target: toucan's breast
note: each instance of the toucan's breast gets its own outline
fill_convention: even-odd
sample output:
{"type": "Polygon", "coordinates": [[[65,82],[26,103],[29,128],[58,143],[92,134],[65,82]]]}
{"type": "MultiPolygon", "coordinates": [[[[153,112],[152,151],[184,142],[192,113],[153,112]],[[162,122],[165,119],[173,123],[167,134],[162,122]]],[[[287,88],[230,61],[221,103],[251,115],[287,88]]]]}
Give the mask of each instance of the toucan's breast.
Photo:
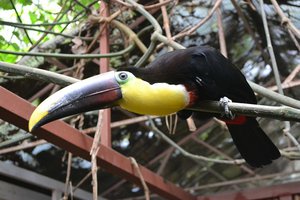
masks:
{"type": "Polygon", "coordinates": [[[173,85],[165,83],[160,83],[150,84],[147,82],[137,78],[136,79],[129,81],[121,86],[123,98],[117,103],[124,109],[140,114],[151,115],[157,115],[161,116],[171,114],[183,109],[189,105],[189,95],[186,89],[183,85],[173,85]]]}

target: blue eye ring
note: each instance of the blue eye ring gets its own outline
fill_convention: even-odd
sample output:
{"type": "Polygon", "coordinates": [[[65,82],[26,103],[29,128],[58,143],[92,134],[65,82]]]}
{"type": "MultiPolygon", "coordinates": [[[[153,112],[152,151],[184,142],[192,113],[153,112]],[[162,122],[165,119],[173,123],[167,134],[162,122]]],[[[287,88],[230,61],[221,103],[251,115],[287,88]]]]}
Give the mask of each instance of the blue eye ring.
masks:
{"type": "Polygon", "coordinates": [[[128,74],[124,72],[122,72],[118,74],[119,79],[123,81],[127,80],[128,78],[128,74]]]}

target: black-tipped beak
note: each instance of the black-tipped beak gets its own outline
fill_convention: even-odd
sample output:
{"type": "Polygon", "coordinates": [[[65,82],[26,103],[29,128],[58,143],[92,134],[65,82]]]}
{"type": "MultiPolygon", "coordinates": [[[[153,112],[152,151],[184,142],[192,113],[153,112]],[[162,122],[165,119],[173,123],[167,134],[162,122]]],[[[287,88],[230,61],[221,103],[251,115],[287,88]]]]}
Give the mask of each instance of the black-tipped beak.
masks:
{"type": "Polygon", "coordinates": [[[117,100],[121,99],[122,97],[121,89],[115,77],[115,72],[108,72],[84,80],[68,86],[57,92],[48,98],[39,105],[32,114],[29,123],[29,132],[51,121],[71,115],[93,110],[106,108],[114,106],[117,100]]]}

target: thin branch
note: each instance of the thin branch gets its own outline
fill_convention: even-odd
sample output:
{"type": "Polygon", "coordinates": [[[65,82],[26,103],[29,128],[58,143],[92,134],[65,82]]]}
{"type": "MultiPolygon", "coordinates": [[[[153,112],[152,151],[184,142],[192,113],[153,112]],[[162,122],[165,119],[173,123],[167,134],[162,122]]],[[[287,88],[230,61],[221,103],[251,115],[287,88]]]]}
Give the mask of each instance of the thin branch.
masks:
{"type": "MultiPolygon", "coordinates": [[[[245,163],[245,160],[243,159],[234,159],[236,160],[229,159],[229,160],[225,158],[226,159],[219,159],[204,157],[206,156],[197,155],[190,153],[185,150],[176,143],[173,141],[168,137],[161,131],[158,129],[152,119],[149,118],[150,125],[152,130],[156,133],[164,140],[181,153],[182,155],[197,161],[201,161],[217,163],[224,164],[230,164],[239,165],[245,163]]],[[[299,159],[300,157],[300,156],[299,152],[287,152],[284,150],[280,150],[281,155],[287,158],[292,159],[299,159]]]]}
{"type": "Polygon", "coordinates": [[[208,158],[204,156],[192,154],[188,152],[181,147],[169,138],[161,131],[157,128],[152,119],[149,118],[149,120],[152,130],[158,134],[168,143],[175,148],[181,153],[185,156],[194,160],[198,160],[207,162],[211,162],[225,164],[240,164],[245,163],[244,159],[231,160],[221,159],[208,158]]]}
{"type": "Polygon", "coordinates": [[[65,186],[64,195],[62,199],[65,200],[67,200],[69,195],[69,185],[71,172],[72,160],[72,153],[69,152],[68,155],[67,170],[66,178],[65,182],[65,186]]]}
{"type": "Polygon", "coordinates": [[[284,81],[283,84],[286,84],[293,80],[295,77],[300,71],[300,64],[295,67],[295,68],[284,81]]]}
{"type": "MultiPolygon", "coordinates": [[[[67,38],[72,38],[73,40],[74,36],[69,35],[65,34],[52,31],[40,29],[34,28],[28,26],[13,24],[15,25],[11,24],[7,24],[8,26],[12,26],[18,28],[28,30],[39,32],[47,33],[48,34],[57,35],[67,38]]],[[[91,38],[87,37],[80,37],[80,39],[85,40],[91,40],[91,38]]]]}
{"type": "MultiPolygon", "coordinates": [[[[170,29],[170,23],[166,7],[164,4],[162,7],[161,5],[161,10],[163,18],[163,25],[167,38],[171,41],[173,40],[172,37],[170,29]]],[[[162,3],[166,3],[165,2],[164,0],[159,0],[161,4],[162,3]]],[[[173,49],[169,46],[167,47],[169,47],[169,51],[173,49]]]]}
{"type": "MultiPolygon", "coordinates": [[[[148,120],[148,116],[138,116],[140,117],[136,117],[127,119],[114,122],[111,122],[110,127],[112,128],[116,128],[121,126],[125,126],[146,121],[148,120]]],[[[92,127],[82,130],[83,135],[84,134],[88,134],[95,133],[97,129],[97,126],[93,127],[92,127]]],[[[157,118],[157,116],[149,116],[152,118],[157,118]]]]}
{"type": "Polygon", "coordinates": [[[7,54],[20,55],[25,56],[32,56],[51,57],[69,59],[80,59],[99,58],[107,58],[120,56],[124,56],[124,54],[126,54],[131,51],[133,46],[131,45],[128,47],[120,51],[107,54],[73,54],[55,53],[51,53],[33,52],[20,52],[5,50],[1,50],[0,48],[0,53],[7,54]]]}
{"type": "Polygon", "coordinates": [[[249,81],[248,82],[249,84],[253,90],[255,92],[262,96],[270,99],[281,104],[292,107],[300,109],[300,101],[297,100],[287,96],[282,95],[278,93],[272,91],[268,89],[253,82],[249,81]]]}
{"type": "Polygon", "coordinates": [[[218,31],[220,47],[220,51],[227,59],[228,55],[227,57],[227,52],[225,36],[223,26],[222,17],[222,13],[220,7],[218,7],[216,11],[217,15],[217,22],[219,31],[218,31]]]}
{"type": "MultiPolygon", "coordinates": [[[[16,14],[19,21],[20,22],[22,23],[22,20],[15,6],[13,1],[11,0],[10,1],[10,2],[16,14]]],[[[30,37],[29,36],[29,35],[26,29],[24,27],[23,29],[25,34],[31,44],[33,44],[33,43],[30,37]]]]}
{"type": "Polygon", "coordinates": [[[287,27],[299,40],[300,38],[300,32],[291,21],[283,12],[280,7],[276,0],[271,0],[272,3],[275,9],[279,16],[280,16],[282,25],[287,27]]]}
{"type": "MultiPolygon", "coordinates": [[[[300,80],[295,80],[297,81],[292,81],[285,83],[282,84],[282,88],[285,89],[296,87],[300,85],[300,80]]],[[[279,90],[278,89],[278,88],[276,85],[274,86],[269,87],[267,88],[273,91],[279,90]]]]}
{"type": "MultiPolygon", "coordinates": [[[[8,140],[2,141],[0,144],[0,148],[4,148],[4,147],[13,145],[20,142],[21,141],[28,139],[33,137],[32,134],[28,133],[24,134],[22,134],[14,135],[14,137],[8,140]]],[[[3,121],[1,120],[0,120],[0,121],[1,126],[3,121]]],[[[1,149],[0,151],[1,153],[1,149]]]]}
{"type": "MultiPolygon", "coordinates": [[[[25,142],[25,143],[23,142],[22,144],[6,148],[0,150],[0,155],[3,155],[4,154],[13,152],[22,150],[30,148],[43,144],[48,143],[46,140],[36,140],[38,141],[30,142],[25,142]]],[[[24,138],[21,139],[24,140],[24,138]]]]}
{"type": "Polygon", "coordinates": [[[193,33],[200,27],[204,24],[211,18],[213,14],[216,10],[221,4],[222,0],[217,0],[214,5],[213,7],[206,16],[205,18],[204,18],[193,27],[191,28],[186,29],[186,31],[180,33],[175,36],[173,36],[173,40],[186,36],[191,35],[193,33]]]}
{"type": "MultiPolygon", "coordinates": [[[[271,57],[272,66],[276,83],[276,86],[277,84],[279,94],[284,95],[284,94],[281,82],[278,68],[274,52],[272,44],[268,26],[267,21],[266,14],[264,10],[264,5],[263,0],[259,0],[261,12],[262,14],[262,19],[264,27],[267,43],[268,48],[270,57],[271,57]]],[[[296,139],[290,132],[290,122],[286,121],[284,122],[285,126],[283,133],[289,138],[298,149],[300,152],[300,145],[296,139]]]]}
{"type": "Polygon", "coordinates": [[[16,74],[23,75],[23,76],[47,82],[51,82],[59,85],[66,86],[76,82],[80,80],[71,77],[59,74],[49,71],[35,68],[29,67],[23,65],[13,64],[2,62],[0,62],[0,70],[3,71],[16,74]]]}
{"type": "Polygon", "coordinates": [[[299,173],[299,171],[294,171],[292,172],[285,172],[270,174],[261,176],[257,176],[253,177],[245,178],[235,180],[223,181],[225,182],[212,183],[204,185],[188,188],[188,190],[192,191],[205,189],[219,187],[231,185],[236,184],[236,185],[238,184],[252,182],[258,182],[265,179],[272,179],[277,178],[282,176],[286,176],[294,174],[299,173]]]}
{"type": "Polygon", "coordinates": [[[91,168],[92,175],[92,179],[93,195],[93,200],[97,200],[98,198],[98,185],[97,174],[99,167],[98,169],[97,162],[97,158],[96,154],[92,154],[91,156],[92,170],[91,168]]]}
{"type": "Polygon", "coordinates": [[[137,162],[133,157],[129,157],[129,159],[135,170],[136,170],[141,181],[141,183],[143,187],[145,195],[145,199],[148,200],[150,200],[150,196],[149,189],[144,179],[143,175],[140,170],[139,166],[137,162]]]}
{"type": "Polygon", "coordinates": [[[92,146],[90,152],[91,156],[92,170],[92,177],[93,195],[93,200],[97,200],[98,198],[98,181],[97,174],[99,167],[98,169],[97,162],[97,154],[100,148],[100,145],[101,131],[103,123],[102,124],[103,118],[103,110],[99,111],[98,123],[97,124],[97,130],[94,137],[92,146]]]}
{"type": "MultiPolygon", "coordinates": [[[[129,39],[134,41],[137,47],[139,47],[140,50],[144,53],[146,53],[147,49],[146,47],[138,37],[136,33],[135,35],[135,32],[134,32],[127,26],[120,22],[116,20],[112,20],[111,23],[121,30],[125,33],[126,33],[129,38],[129,39]]],[[[150,56],[150,61],[153,61],[154,59],[154,57],[152,56],[150,56]]]]}
{"type": "MultiPolygon", "coordinates": [[[[67,2],[66,0],[63,4],[59,13],[54,20],[54,22],[58,21],[67,13],[62,13],[67,3],[67,2]]],[[[35,47],[49,34],[44,32],[40,38],[30,47],[29,51],[35,48],[35,47]]],[[[50,26],[48,26],[47,29],[47,31],[51,31],[54,27],[54,25],[50,26]]],[[[66,12],[69,10],[64,11],[66,12]]]]}
{"type": "MultiPolygon", "coordinates": [[[[139,4],[132,0],[125,0],[133,6],[133,8],[143,15],[144,17],[148,19],[148,20],[152,25],[153,26],[155,31],[153,32],[160,34],[162,33],[162,30],[159,24],[155,18],[148,12],[144,9],[142,5],[139,4]]],[[[155,38],[151,38],[151,42],[147,50],[136,64],[136,66],[142,66],[148,59],[152,54],[156,47],[156,40],[155,38]]]]}
{"type": "Polygon", "coordinates": [[[174,0],[165,0],[162,2],[160,1],[159,3],[151,5],[145,6],[143,7],[147,10],[150,10],[156,8],[162,7],[170,3],[170,2],[174,2],[174,0]]]}
{"type": "Polygon", "coordinates": [[[77,22],[85,16],[85,15],[80,16],[82,17],[73,20],[61,22],[44,23],[40,23],[30,24],[22,23],[12,22],[8,21],[0,20],[0,25],[18,26],[53,26],[57,25],[68,24],[77,22]]]}

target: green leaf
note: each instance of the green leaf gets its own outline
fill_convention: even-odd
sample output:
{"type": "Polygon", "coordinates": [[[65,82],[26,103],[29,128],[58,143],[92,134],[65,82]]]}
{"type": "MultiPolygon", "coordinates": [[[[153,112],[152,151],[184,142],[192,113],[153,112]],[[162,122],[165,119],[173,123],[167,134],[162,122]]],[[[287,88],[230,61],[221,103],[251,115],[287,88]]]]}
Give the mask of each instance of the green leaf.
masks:
{"type": "MultiPolygon", "coordinates": [[[[14,31],[12,32],[14,36],[15,35],[19,40],[20,38],[20,32],[18,31],[14,31]]],[[[0,39],[1,41],[1,37],[0,39]]]]}
{"type": "MultiPolygon", "coordinates": [[[[4,9],[5,10],[9,10],[13,9],[13,7],[10,0],[1,0],[0,3],[0,8],[4,9]]],[[[15,5],[18,4],[22,4],[22,6],[31,5],[32,3],[32,1],[30,0],[13,0],[13,2],[15,5]]]]}
{"type": "Polygon", "coordinates": [[[10,44],[13,46],[14,50],[19,51],[20,49],[21,48],[17,45],[19,44],[13,43],[10,44]]]}
{"type": "Polygon", "coordinates": [[[30,12],[28,13],[32,24],[34,24],[37,20],[37,14],[36,16],[35,12],[30,12]]]}
{"type": "Polygon", "coordinates": [[[30,0],[18,0],[18,2],[24,6],[27,5],[31,5],[32,3],[32,1],[30,0]]]}
{"type": "Polygon", "coordinates": [[[9,10],[13,9],[13,7],[10,1],[11,0],[1,0],[0,7],[1,8],[5,10],[9,10]]]}

